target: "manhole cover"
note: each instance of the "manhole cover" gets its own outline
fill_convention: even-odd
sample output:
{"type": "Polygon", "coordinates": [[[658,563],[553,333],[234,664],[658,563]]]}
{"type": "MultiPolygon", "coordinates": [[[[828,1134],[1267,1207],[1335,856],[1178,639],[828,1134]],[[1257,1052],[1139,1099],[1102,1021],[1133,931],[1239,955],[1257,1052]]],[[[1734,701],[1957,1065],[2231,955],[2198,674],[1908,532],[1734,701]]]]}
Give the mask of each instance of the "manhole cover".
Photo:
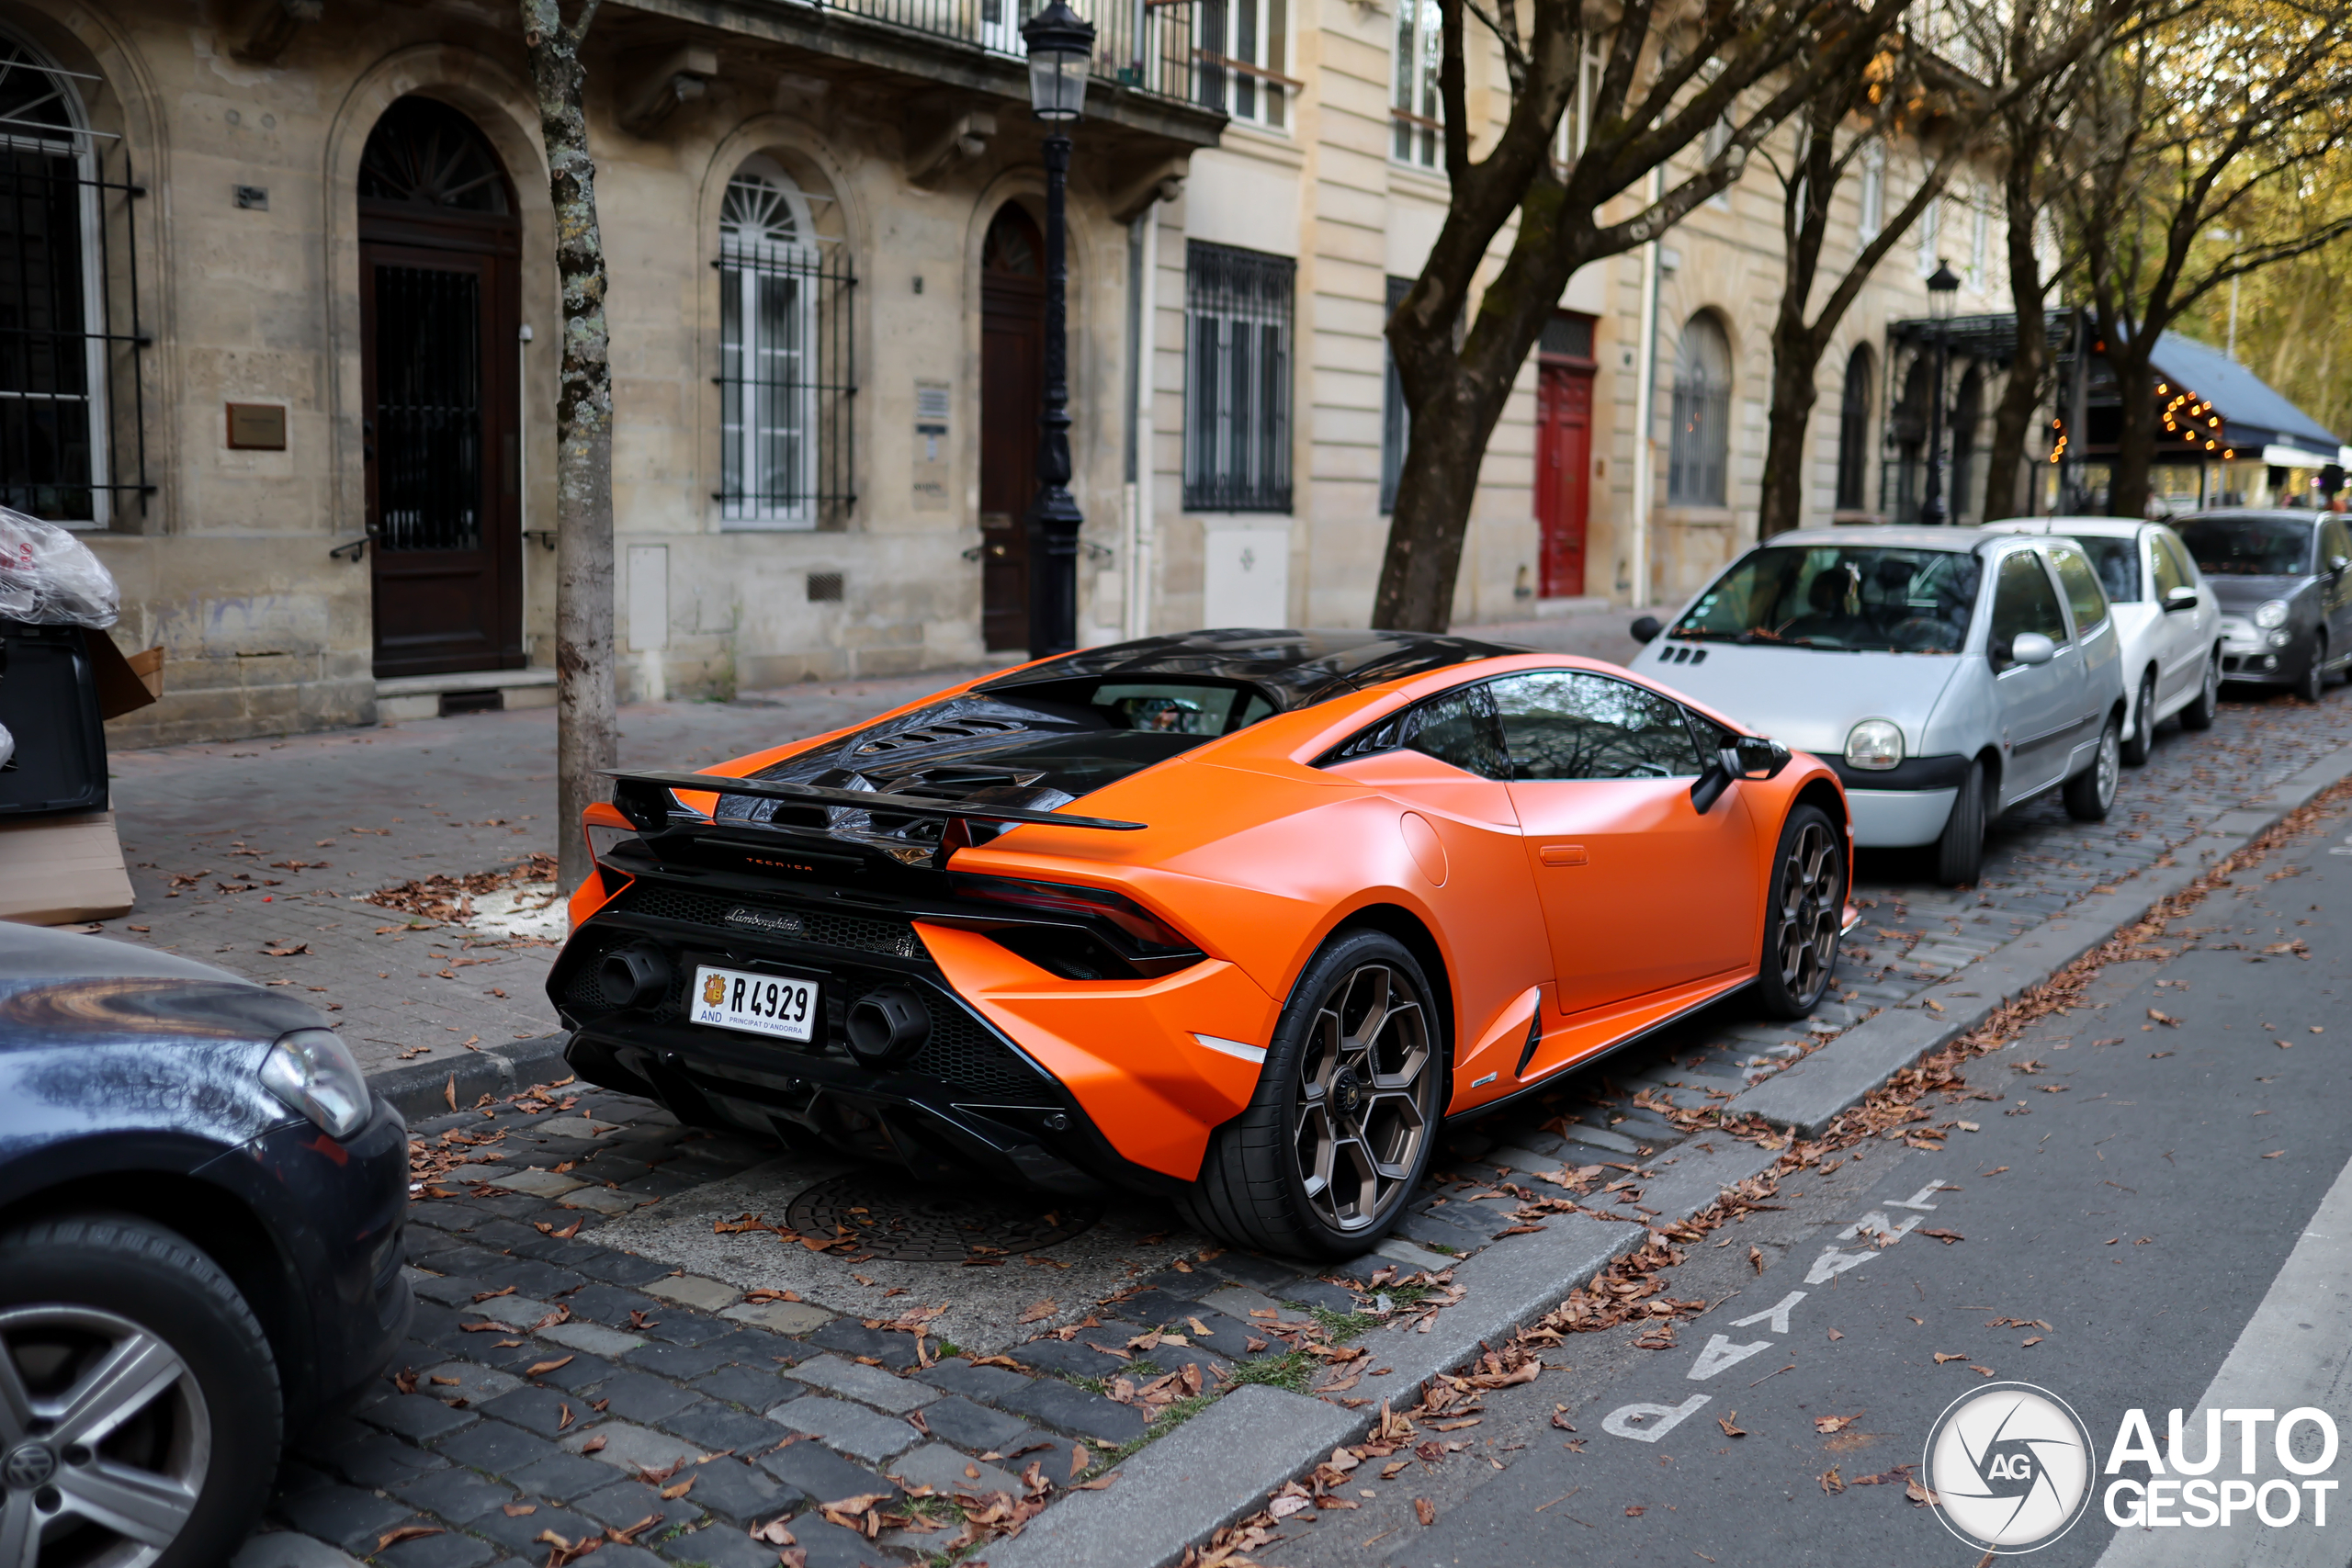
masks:
{"type": "Polygon", "coordinates": [[[1101,1219],[1102,1208],[1018,1190],[975,1194],[952,1190],[881,1172],[858,1172],[820,1182],[797,1196],[787,1209],[786,1225],[806,1235],[829,1235],[845,1230],[859,1236],[862,1248],[876,1257],[911,1261],[957,1262],[1047,1248],[1091,1228],[1101,1219]]]}

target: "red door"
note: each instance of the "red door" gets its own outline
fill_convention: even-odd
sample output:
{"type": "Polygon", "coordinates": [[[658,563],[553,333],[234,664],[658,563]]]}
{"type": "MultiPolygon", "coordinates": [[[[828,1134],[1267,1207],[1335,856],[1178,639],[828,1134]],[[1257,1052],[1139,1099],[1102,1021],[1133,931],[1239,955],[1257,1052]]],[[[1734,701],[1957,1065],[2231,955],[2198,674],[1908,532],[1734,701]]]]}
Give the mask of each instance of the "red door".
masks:
{"type": "Polygon", "coordinates": [[[1589,489],[1593,368],[1545,360],[1539,364],[1535,491],[1535,507],[1541,533],[1540,594],[1546,598],[1582,596],[1585,591],[1585,552],[1589,489]]]}

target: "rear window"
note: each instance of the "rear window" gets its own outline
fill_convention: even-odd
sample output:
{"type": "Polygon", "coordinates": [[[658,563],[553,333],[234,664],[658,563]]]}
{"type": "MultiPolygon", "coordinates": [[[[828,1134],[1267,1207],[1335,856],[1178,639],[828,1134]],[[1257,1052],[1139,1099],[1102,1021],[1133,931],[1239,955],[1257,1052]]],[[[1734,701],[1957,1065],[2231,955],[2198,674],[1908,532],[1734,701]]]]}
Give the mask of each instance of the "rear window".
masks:
{"type": "Polygon", "coordinates": [[[2131,538],[2098,536],[2072,536],[2086,556],[2109,601],[2115,603],[2133,603],[2141,600],[2140,579],[2135,542],[2131,538]]]}
{"type": "Polygon", "coordinates": [[[1106,728],[1208,738],[1231,733],[1271,716],[1276,709],[1267,696],[1246,683],[1163,677],[1159,678],[1080,680],[1025,684],[998,693],[998,701],[1076,716],[1083,716],[1106,728]]]}
{"type": "Polygon", "coordinates": [[[2200,570],[2209,576],[2298,576],[2307,571],[2311,547],[2312,525],[2301,521],[2255,516],[2213,516],[2185,521],[2177,530],[2200,570]]]}
{"type": "Polygon", "coordinates": [[[1939,550],[1838,545],[1808,547],[1768,546],[1750,552],[1711,586],[1669,634],[1677,638],[1774,644],[1827,649],[1956,654],[1965,643],[1981,576],[1981,566],[1972,554],[1939,550]]]}

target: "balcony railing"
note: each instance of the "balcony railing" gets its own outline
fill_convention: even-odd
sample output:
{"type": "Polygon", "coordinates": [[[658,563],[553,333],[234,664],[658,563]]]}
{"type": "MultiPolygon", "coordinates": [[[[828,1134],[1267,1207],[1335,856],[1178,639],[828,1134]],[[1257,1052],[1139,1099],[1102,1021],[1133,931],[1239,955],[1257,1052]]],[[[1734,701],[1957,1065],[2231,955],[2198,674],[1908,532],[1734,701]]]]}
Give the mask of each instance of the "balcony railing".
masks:
{"type": "MultiPolygon", "coordinates": [[[[1093,72],[1099,82],[1178,101],[1197,101],[1192,0],[1070,0],[1073,8],[1097,28],[1093,72]]],[[[837,12],[906,30],[974,45],[990,54],[1014,59],[1026,56],[1020,26],[1045,6],[1046,0],[814,0],[811,9],[837,12]]]]}

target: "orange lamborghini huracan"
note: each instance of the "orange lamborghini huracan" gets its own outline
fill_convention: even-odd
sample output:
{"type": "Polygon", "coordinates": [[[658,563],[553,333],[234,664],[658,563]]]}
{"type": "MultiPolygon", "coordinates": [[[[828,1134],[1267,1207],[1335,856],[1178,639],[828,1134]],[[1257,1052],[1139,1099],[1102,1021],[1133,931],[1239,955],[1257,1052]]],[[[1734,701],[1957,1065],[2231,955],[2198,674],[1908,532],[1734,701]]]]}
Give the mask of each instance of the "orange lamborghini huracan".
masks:
{"type": "Polygon", "coordinates": [[[1202,1229],[1245,1247],[1327,1258],[1363,1251],[1395,1222],[1428,1165],[1440,1120],[1483,1111],[1742,987],[1775,1017],[1804,1015],[1829,987],[1846,913],[1850,851],[1844,796],[1831,771],[1611,665],[1453,637],[1401,633],[1215,630],[1087,649],[971,681],[862,725],[694,773],[625,773],[584,821],[598,869],[571,900],[573,932],[548,982],[582,1078],[657,1099],[685,1122],[808,1139],[945,1178],[978,1171],[1070,1193],[1115,1185],[1171,1195],[1202,1229]]]}

